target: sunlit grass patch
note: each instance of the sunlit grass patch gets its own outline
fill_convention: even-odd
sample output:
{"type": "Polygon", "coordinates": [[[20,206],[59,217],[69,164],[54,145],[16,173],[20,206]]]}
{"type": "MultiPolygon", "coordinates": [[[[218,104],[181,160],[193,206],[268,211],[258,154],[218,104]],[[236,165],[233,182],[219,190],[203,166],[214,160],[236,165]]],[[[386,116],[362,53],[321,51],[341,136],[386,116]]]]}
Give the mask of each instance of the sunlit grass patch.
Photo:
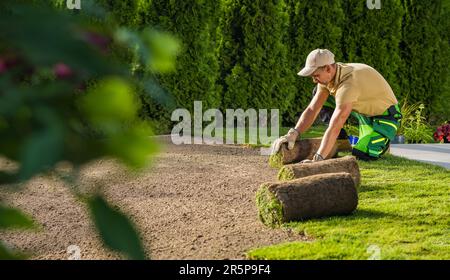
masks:
{"type": "Polygon", "coordinates": [[[303,222],[293,222],[283,225],[308,236],[315,241],[309,242],[298,242],[286,243],[252,250],[246,255],[251,259],[367,259],[371,258],[390,259],[450,259],[450,172],[444,168],[398,157],[387,155],[382,159],[372,162],[359,162],[362,178],[362,183],[358,190],[359,194],[359,204],[357,209],[351,216],[342,216],[311,220],[303,222]]]}

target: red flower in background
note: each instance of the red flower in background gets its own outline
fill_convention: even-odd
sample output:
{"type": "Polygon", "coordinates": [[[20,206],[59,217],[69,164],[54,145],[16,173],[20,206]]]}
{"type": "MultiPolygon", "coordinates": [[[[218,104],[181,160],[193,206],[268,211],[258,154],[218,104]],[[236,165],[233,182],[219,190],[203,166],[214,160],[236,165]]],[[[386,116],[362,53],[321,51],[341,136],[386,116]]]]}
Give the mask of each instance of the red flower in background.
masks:
{"type": "Polygon", "coordinates": [[[108,46],[109,46],[111,42],[111,38],[110,38],[105,35],[99,33],[91,32],[86,32],[84,35],[85,40],[90,44],[97,47],[98,48],[103,52],[105,52],[108,50],[108,46]]]}
{"type": "Polygon", "coordinates": [[[434,134],[433,135],[434,139],[439,142],[450,143],[450,122],[447,122],[447,123],[437,128],[434,134]]]}
{"type": "Polygon", "coordinates": [[[4,58],[0,58],[0,74],[4,72],[7,72],[5,71],[9,68],[7,68],[7,64],[4,58]]]}
{"type": "Polygon", "coordinates": [[[70,67],[63,63],[58,63],[53,67],[53,71],[56,76],[57,77],[61,79],[67,78],[72,76],[73,74],[73,72],[70,67]]]}
{"type": "Polygon", "coordinates": [[[18,65],[19,61],[19,59],[15,56],[10,54],[6,54],[1,56],[0,57],[0,74],[4,73],[5,72],[11,68],[18,65]]]}

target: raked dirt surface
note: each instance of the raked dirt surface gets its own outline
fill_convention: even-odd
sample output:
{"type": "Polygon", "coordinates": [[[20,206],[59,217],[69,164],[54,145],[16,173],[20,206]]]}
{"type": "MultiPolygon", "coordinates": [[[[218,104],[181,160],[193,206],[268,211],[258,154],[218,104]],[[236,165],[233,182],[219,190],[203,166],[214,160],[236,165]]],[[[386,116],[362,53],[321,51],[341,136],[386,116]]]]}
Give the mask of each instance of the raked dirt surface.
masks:
{"type": "MultiPolygon", "coordinates": [[[[119,164],[113,160],[99,160],[82,168],[82,190],[100,185],[109,202],[120,207],[135,223],[142,236],[144,245],[151,259],[245,259],[245,252],[253,248],[291,241],[306,241],[309,237],[286,230],[266,228],[259,220],[255,203],[255,194],[261,183],[276,180],[277,170],[269,167],[267,163],[268,157],[260,155],[259,149],[228,145],[172,145],[169,136],[158,137],[164,145],[163,149],[155,158],[152,166],[138,175],[131,175],[119,164]]],[[[17,230],[0,232],[0,239],[9,246],[28,253],[32,259],[67,259],[75,257],[75,253],[67,250],[70,245],[78,246],[81,259],[116,259],[121,257],[103,247],[89,218],[89,213],[85,207],[55,175],[47,175],[34,178],[20,189],[3,186],[0,190],[0,201],[4,204],[19,208],[34,218],[42,229],[38,231],[29,231],[17,230]]],[[[2,160],[0,164],[1,169],[13,168],[13,164],[2,160]]]]}

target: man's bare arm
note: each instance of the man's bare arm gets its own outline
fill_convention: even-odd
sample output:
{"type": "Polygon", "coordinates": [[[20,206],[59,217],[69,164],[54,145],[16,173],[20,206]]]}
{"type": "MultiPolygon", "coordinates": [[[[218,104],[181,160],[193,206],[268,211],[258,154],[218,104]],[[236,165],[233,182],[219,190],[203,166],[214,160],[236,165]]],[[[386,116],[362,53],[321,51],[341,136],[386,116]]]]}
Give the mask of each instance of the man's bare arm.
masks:
{"type": "Polygon", "coordinates": [[[309,129],[318,115],[320,111],[327,99],[329,95],[330,94],[326,91],[319,91],[321,92],[317,92],[313,98],[308,106],[301,115],[295,127],[295,128],[298,132],[302,133],[309,129]]]}
{"type": "Polygon", "coordinates": [[[321,155],[324,159],[328,156],[336,142],[336,140],[339,134],[341,129],[344,125],[352,110],[352,103],[348,103],[346,104],[340,105],[335,109],[331,118],[329,126],[325,133],[321,143],[321,145],[317,153],[321,155]]]}

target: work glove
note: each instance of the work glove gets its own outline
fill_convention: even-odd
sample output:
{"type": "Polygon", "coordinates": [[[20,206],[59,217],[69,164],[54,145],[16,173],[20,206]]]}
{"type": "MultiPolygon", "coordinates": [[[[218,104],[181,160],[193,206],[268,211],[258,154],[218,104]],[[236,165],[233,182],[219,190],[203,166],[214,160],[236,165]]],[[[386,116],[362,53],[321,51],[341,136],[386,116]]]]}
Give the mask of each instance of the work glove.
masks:
{"type": "Polygon", "coordinates": [[[316,153],[315,153],[312,160],[306,159],[300,162],[301,163],[310,163],[324,160],[324,159],[320,154],[316,153]]]}
{"type": "Polygon", "coordinates": [[[299,132],[293,128],[291,128],[286,135],[283,136],[275,140],[273,144],[272,145],[271,151],[271,155],[277,154],[280,149],[282,144],[284,143],[288,143],[288,149],[291,150],[293,149],[295,142],[299,134],[299,132]]]}

